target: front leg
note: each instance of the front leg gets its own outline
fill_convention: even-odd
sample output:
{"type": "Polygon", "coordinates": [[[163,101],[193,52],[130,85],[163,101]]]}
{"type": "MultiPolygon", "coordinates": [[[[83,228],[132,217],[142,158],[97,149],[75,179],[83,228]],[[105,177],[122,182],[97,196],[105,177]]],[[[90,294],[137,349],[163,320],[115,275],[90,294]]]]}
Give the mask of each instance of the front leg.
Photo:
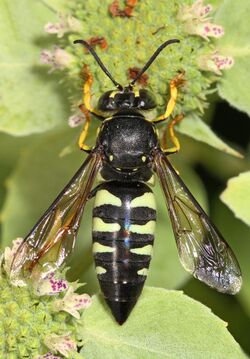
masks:
{"type": "Polygon", "coordinates": [[[170,98],[167,104],[166,109],[164,114],[160,116],[153,120],[153,123],[156,123],[164,121],[171,115],[175,107],[177,99],[178,91],[178,87],[182,86],[185,80],[184,79],[185,72],[183,71],[181,71],[175,78],[170,81],[170,98]]]}
{"type": "Polygon", "coordinates": [[[81,72],[81,76],[84,80],[83,91],[83,96],[82,100],[83,102],[79,107],[80,110],[84,113],[85,117],[85,123],[79,138],[78,143],[80,149],[88,153],[91,151],[92,147],[85,144],[85,141],[87,137],[91,121],[91,117],[90,114],[93,114],[100,118],[101,116],[102,120],[104,117],[94,109],[92,108],[91,103],[91,89],[93,81],[93,77],[87,65],[84,65],[81,72]]]}
{"type": "Polygon", "coordinates": [[[164,131],[163,134],[161,143],[162,151],[166,154],[172,154],[177,153],[180,149],[180,144],[178,139],[176,135],[175,136],[174,126],[180,122],[181,122],[184,117],[184,114],[180,114],[175,117],[174,118],[168,125],[164,131]],[[173,146],[169,148],[167,148],[167,133],[169,133],[169,136],[173,144],[173,146]]]}

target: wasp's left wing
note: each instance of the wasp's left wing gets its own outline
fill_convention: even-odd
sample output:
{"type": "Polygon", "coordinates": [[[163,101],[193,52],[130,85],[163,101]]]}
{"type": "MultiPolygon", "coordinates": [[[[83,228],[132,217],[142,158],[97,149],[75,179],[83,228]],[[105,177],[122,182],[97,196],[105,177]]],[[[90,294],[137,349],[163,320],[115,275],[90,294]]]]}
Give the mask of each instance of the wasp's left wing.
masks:
{"type": "Polygon", "coordinates": [[[62,264],[73,249],[77,233],[80,223],[84,207],[87,201],[97,172],[102,164],[101,155],[97,152],[92,152],[87,158],[83,164],[52,204],[36,224],[24,240],[18,249],[14,257],[11,267],[11,277],[24,276],[29,276],[37,271],[45,274],[53,268],[57,268],[62,264]]]}
{"type": "Polygon", "coordinates": [[[157,152],[154,158],[155,170],[160,180],[161,186],[165,195],[170,216],[176,240],[178,251],[181,262],[185,269],[198,279],[221,292],[233,294],[237,293],[240,289],[242,281],[240,268],[234,254],[217,229],[203,210],[192,195],[162,152],[157,152]]]}

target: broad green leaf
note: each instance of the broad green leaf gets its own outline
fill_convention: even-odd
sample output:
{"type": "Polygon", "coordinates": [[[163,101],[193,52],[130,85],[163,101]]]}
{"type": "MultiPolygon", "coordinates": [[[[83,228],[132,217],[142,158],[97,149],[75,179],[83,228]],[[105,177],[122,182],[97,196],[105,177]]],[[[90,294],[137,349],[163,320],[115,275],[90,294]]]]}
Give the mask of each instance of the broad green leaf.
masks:
{"type": "Polygon", "coordinates": [[[238,260],[242,270],[243,285],[241,290],[237,296],[240,300],[244,306],[250,317],[250,269],[249,264],[250,242],[250,228],[245,224],[236,218],[232,212],[224,205],[220,201],[216,200],[212,206],[211,210],[212,216],[216,220],[216,224],[221,228],[223,234],[232,248],[238,260]]]}
{"type": "MultiPolygon", "coordinates": [[[[62,189],[74,174],[85,158],[84,154],[76,148],[75,152],[62,158],[58,156],[64,147],[77,138],[75,131],[67,129],[37,136],[35,143],[29,146],[21,155],[15,171],[8,181],[8,192],[1,216],[2,224],[2,244],[4,247],[17,237],[26,235],[62,189]]],[[[78,246],[76,251],[77,255],[85,253],[85,261],[81,261],[82,268],[89,265],[88,252],[91,245],[90,237],[91,231],[91,217],[87,210],[82,224],[82,228],[79,234],[78,246]]]]}
{"type": "Polygon", "coordinates": [[[215,16],[215,22],[218,23],[224,27],[226,35],[218,41],[218,52],[224,55],[233,56],[235,60],[235,64],[232,69],[225,71],[218,87],[220,96],[228,101],[232,105],[240,110],[250,114],[250,96],[249,85],[250,81],[249,66],[250,56],[249,33],[249,20],[250,4],[249,0],[241,0],[240,2],[232,0],[227,0],[222,3],[215,16]]]}
{"type": "Polygon", "coordinates": [[[250,225],[250,209],[249,211],[250,205],[250,171],[239,174],[239,176],[232,178],[228,182],[227,187],[221,195],[222,200],[234,213],[236,217],[242,220],[247,224],[250,225]]]}
{"type": "Polygon", "coordinates": [[[39,60],[41,48],[50,46],[47,34],[44,33],[43,28],[48,21],[52,21],[56,18],[54,12],[39,1],[17,0],[1,0],[0,5],[0,29],[1,37],[0,44],[1,48],[0,55],[0,66],[1,70],[0,87],[1,94],[0,117],[0,130],[17,136],[22,135],[26,135],[32,133],[45,131],[64,121],[67,116],[68,106],[62,84],[57,85],[59,78],[57,75],[48,75],[48,68],[39,65],[39,60]]]}
{"type": "Polygon", "coordinates": [[[236,359],[247,358],[226,328],[226,323],[214,315],[207,307],[177,291],[169,291],[159,288],[145,288],[142,295],[127,321],[121,327],[114,321],[108,308],[99,297],[95,297],[92,306],[84,313],[83,320],[84,324],[80,333],[84,343],[81,353],[88,359],[122,359],[126,358],[133,359],[160,359],[164,358],[175,359],[183,358],[188,359],[236,359]]]}
{"type": "Polygon", "coordinates": [[[239,157],[243,156],[238,152],[229,146],[224,142],[212,131],[210,127],[199,118],[196,116],[191,117],[187,117],[179,124],[178,129],[180,132],[193,138],[197,140],[205,143],[221,151],[234,156],[239,157]]]}
{"type": "Polygon", "coordinates": [[[67,12],[69,8],[68,3],[70,2],[67,0],[38,0],[42,3],[57,13],[63,12],[61,11],[67,12]]]}
{"type": "Polygon", "coordinates": [[[239,295],[233,296],[220,293],[207,286],[203,283],[193,278],[185,284],[185,286],[181,288],[185,294],[198,301],[210,308],[212,312],[223,320],[228,324],[228,329],[235,339],[246,353],[250,353],[249,331],[250,325],[250,319],[248,316],[244,307],[239,299],[239,295]]]}

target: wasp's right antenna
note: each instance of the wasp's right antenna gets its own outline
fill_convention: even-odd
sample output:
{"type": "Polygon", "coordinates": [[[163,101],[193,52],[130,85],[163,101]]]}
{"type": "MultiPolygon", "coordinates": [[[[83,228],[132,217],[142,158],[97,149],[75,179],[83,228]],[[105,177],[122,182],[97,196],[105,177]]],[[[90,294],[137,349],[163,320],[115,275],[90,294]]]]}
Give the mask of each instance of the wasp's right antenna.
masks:
{"type": "Polygon", "coordinates": [[[78,43],[83,45],[83,46],[87,48],[103,71],[110,79],[117,88],[122,91],[123,89],[122,85],[119,84],[112,76],[105,66],[102,62],[101,60],[95,51],[86,41],[82,40],[76,40],[72,43],[76,44],[78,43]]]}
{"type": "Polygon", "coordinates": [[[154,53],[148,61],[144,66],[142,69],[130,83],[129,85],[132,87],[135,83],[149,67],[159,54],[165,47],[171,44],[175,43],[179,43],[181,41],[177,39],[172,39],[163,43],[154,53]]]}

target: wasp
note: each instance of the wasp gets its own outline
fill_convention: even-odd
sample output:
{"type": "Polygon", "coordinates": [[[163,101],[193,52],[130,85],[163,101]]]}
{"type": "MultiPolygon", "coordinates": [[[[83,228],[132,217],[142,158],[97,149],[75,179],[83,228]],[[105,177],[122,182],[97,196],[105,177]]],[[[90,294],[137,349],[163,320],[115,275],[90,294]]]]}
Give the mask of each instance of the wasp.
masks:
{"type": "Polygon", "coordinates": [[[79,139],[79,147],[89,154],[80,168],[26,237],[15,254],[11,268],[12,275],[22,274],[32,276],[38,269],[45,273],[62,265],[73,250],[77,234],[86,203],[90,198],[94,197],[92,234],[93,232],[93,253],[97,275],[103,295],[117,322],[123,325],[137,301],[146,280],[153,247],[156,218],[156,207],[154,195],[150,185],[156,176],[159,180],[172,224],[180,260],[186,271],[190,272],[194,277],[220,292],[234,294],[240,290],[242,280],[240,267],[234,254],[218,230],[190,192],[169,161],[168,156],[179,151],[180,145],[174,130],[174,125],[182,119],[183,114],[174,117],[169,124],[169,134],[174,146],[168,149],[162,146],[156,126],[170,117],[176,104],[178,87],[183,80],[183,73],[177,75],[170,83],[170,97],[164,114],[152,120],[147,119],[147,114],[157,106],[154,96],[148,89],[136,89],[135,84],[165,47],[180,41],[173,38],[163,43],[154,53],[130,83],[124,87],[114,79],[90,44],[83,40],[73,41],[84,46],[93,56],[100,67],[113,83],[116,89],[105,92],[100,98],[95,109],[91,105],[91,86],[93,79],[89,72],[84,85],[82,110],[87,118],[79,139]],[[95,146],[91,148],[85,142],[90,124],[90,113],[102,121],[97,134],[95,146]],[[98,178],[99,182],[94,189],[94,183],[98,178]]]}

